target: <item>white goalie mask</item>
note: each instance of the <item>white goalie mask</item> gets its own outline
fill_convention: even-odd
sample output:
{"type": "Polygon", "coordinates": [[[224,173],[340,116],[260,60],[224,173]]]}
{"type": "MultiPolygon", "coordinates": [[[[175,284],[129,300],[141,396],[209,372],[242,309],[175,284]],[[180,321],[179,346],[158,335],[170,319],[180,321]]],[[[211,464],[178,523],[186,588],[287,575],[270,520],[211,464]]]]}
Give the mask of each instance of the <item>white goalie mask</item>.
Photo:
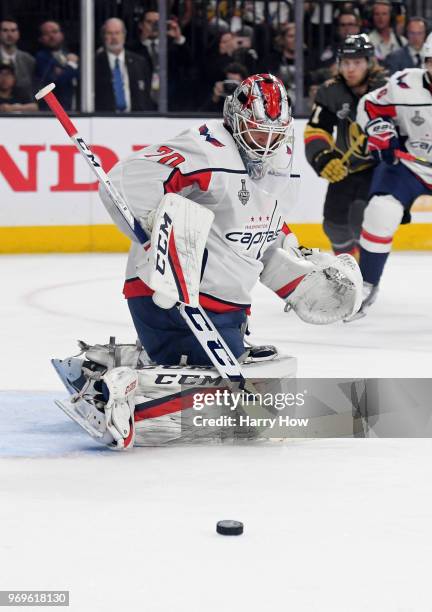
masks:
{"type": "Polygon", "coordinates": [[[281,80],[270,74],[258,74],[249,77],[240,84],[231,96],[226,97],[223,114],[225,125],[229,128],[243,158],[252,164],[263,165],[281,151],[282,147],[287,147],[289,155],[292,149],[288,146],[292,143],[293,123],[290,102],[285,88],[281,80]]]}

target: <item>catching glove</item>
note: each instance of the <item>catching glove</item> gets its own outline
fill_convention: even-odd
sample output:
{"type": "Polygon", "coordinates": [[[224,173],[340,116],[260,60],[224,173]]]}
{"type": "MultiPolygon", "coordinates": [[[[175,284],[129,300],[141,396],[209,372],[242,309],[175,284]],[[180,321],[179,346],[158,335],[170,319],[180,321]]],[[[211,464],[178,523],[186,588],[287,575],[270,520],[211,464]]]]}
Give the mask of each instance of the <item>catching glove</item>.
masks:
{"type": "Polygon", "coordinates": [[[348,175],[348,170],[344,163],[341,161],[342,155],[337,150],[331,149],[320,152],[313,161],[313,166],[318,175],[332,183],[338,182],[344,179],[348,175]]]}
{"type": "Polygon", "coordinates": [[[389,165],[394,165],[399,161],[395,156],[394,151],[400,147],[397,130],[391,118],[385,117],[379,117],[368,122],[365,127],[365,131],[367,136],[367,143],[369,151],[376,161],[380,162],[384,162],[389,165]]]}

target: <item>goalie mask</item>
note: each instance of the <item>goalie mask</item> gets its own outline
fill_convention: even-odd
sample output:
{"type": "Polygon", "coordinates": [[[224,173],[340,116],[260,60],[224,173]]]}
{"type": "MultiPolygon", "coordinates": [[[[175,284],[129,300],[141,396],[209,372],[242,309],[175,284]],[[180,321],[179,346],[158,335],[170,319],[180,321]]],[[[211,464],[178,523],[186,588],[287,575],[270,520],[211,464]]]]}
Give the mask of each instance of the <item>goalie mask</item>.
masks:
{"type": "Polygon", "coordinates": [[[284,147],[292,140],[293,125],[290,102],[285,87],[279,79],[270,74],[258,74],[247,78],[238,86],[232,95],[226,98],[223,114],[225,124],[231,132],[248,171],[252,178],[260,178],[265,174],[267,167],[266,162],[271,160],[284,147]]]}

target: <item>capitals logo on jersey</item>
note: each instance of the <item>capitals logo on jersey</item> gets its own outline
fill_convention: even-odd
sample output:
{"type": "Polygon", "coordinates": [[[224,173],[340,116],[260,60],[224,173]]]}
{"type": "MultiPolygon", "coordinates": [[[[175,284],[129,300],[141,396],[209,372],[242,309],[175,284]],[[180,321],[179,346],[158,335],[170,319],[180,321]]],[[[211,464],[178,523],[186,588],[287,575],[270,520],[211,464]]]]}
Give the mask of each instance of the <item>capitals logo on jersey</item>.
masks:
{"type": "Polygon", "coordinates": [[[407,89],[411,87],[403,80],[408,76],[406,75],[408,74],[404,73],[403,74],[398,77],[397,77],[396,81],[398,86],[403,89],[407,89]]]}
{"type": "Polygon", "coordinates": [[[206,124],[200,126],[199,131],[200,135],[205,137],[206,142],[208,142],[213,145],[217,147],[224,147],[225,145],[211,135],[209,130],[206,124]]]}

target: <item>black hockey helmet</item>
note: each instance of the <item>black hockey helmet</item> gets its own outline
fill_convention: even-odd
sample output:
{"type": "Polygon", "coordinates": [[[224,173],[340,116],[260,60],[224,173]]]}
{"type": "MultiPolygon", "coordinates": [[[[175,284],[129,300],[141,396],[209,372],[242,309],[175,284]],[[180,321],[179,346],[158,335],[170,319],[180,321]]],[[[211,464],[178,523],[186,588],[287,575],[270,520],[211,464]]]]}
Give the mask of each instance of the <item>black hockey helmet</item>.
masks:
{"type": "Polygon", "coordinates": [[[346,37],[337,50],[337,56],[338,60],[345,58],[347,59],[352,58],[370,58],[374,56],[374,47],[369,38],[366,34],[360,34],[356,35],[350,35],[346,37]]]}

